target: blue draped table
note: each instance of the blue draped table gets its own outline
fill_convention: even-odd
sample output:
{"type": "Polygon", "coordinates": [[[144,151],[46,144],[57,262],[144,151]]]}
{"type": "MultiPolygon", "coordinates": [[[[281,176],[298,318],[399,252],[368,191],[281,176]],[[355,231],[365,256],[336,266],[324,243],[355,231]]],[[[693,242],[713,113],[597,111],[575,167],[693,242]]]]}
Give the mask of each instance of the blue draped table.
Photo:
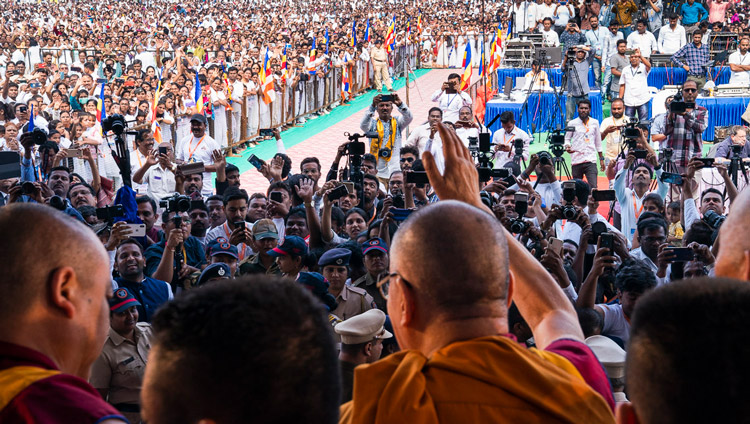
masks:
{"type": "MultiPolygon", "coordinates": [[[[485,125],[503,112],[510,111],[514,113],[517,126],[527,132],[531,134],[531,123],[535,124],[535,133],[544,132],[555,129],[558,125],[563,129],[565,125],[564,119],[567,96],[565,92],[560,98],[560,109],[556,111],[555,116],[550,116],[556,108],[556,96],[552,93],[541,93],[531,93],[526,107],[523,106],[523,102],[510,102],[497,99],[489,101],[486,106],[485,119],[485,125]]],[[[597,91],[588,93],[592,104],[591,116],[601,122],[603,115],[601,99],[601,94],[597,91]]],[[[501,128],[500,120],[498,118],[489,128],[493,132],[501,128]]]]}
{"type": "MultiPolygon", "coordinates": [[[[703,141],[714,141],[714,132],[716,126],[742,125],[741,115],[744,113],[750,101],[750,97],[710,97],[708,98],[697,98],[696,105],[705,107],[708,111],[708,127],[703,133],[703,141]]],[[[651,116],[651,104],[649,104],[649,116],[651,116]]]]}
{"type": "MultiPolygon", "coordinates": [[[[647,79],[649,86],[661,89],[665,85],[673,85],[682,84],[686,79],[687,74],[683,68],[673,67],[656,67],[651,69],[647,79]]],[[[530,68],[502,68],[498,70],[498,79],[500,87],[504,84],[506,75],[513,79],[513,87],[515,87],[516,78],[525,76],[530,70],[530,68]]],[[[728,65],[723,67],[714,67],[712,71],[712,75],[715,79],[715,84],[724,84],[728,83],[731,73],[728,65]]],[[[562,71],[558,68],[553,68],[547,71],[550,78],[556,87],[562,83],[562,71]]],[[[589,85],[592,89],[596,86],[593,69],[589,69],[588,79],[589,85]]]]}

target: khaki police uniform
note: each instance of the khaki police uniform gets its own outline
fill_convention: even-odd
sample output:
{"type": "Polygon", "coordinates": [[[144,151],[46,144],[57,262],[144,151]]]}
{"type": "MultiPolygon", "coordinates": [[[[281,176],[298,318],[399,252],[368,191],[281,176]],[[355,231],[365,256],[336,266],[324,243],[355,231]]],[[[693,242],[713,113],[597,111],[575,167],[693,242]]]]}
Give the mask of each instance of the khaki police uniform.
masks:
{"type": "Polygon", "coordinates": [[[375,303],[377,308],[387,313],[387,305],[386,301],[382,296],[379,289],[377,287],[377,283],[376,278],[367,273],[362,277],[361,277],[352,283],[353,287],[364,289],[373,299],[375,303]]]}
{"type": "Polygon", "coordinates": [[[336,298],[338,305],[336,309],[331,312],[341,319],[346,320],[369,310],[377,308],[373,297],[369,295],[365,289],[356,287],[345,286],[336,298]]]}
{"type": "Polygon", "coordinates": [[[388,55],[384,47],[373,47],[370,52],[370,56],[373,64],[375,86],[377,90],[381,90],[384,83],[388,91],[392,91],[392,82],[388,71],[389,67],[388,60],[388,55]]]}

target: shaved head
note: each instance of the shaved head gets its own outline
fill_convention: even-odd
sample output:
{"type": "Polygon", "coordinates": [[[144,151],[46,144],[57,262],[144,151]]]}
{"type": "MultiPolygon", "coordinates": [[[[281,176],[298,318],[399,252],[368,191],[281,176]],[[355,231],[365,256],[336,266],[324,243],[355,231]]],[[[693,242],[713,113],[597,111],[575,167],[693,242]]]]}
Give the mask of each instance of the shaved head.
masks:
{"type": "Polygon", "coordinates": [[[91,364],[97,356],[105,340],[108,326],[108,312],[107,297],[111,291],[111,277],[108,256],[102,244],[91,230],[81,223],[57,210],[45,205],[26,203],[15,203],[0,209],[0,234],[4,235],[0,247],[0,255],[3,259],[3,271],[0,275],[0,339],[33,348],[51,357],[63,371],[85,378],[91,364]]]}
{"type": "Polygon", "coordinates": [[[750,220],[750,190],[743,190],[731,205],[729,214],[720,231],[720,245],[715,270],[717,276],[728,277],[750,281],[750,240],[747,236],[747,225],[750,220]]]}
{"type": "Polygon", "coordinates": [[[503,229],[494,217],[466,203],[447,200],[431,205],[416,212],[400,227],[393,241],[391,271],[399,271],[435,308],[434,312],[446,314],[454,318],[470,316],[495,315],[500,311],[505,314],[509,277],[508,250],[503,229]]]}

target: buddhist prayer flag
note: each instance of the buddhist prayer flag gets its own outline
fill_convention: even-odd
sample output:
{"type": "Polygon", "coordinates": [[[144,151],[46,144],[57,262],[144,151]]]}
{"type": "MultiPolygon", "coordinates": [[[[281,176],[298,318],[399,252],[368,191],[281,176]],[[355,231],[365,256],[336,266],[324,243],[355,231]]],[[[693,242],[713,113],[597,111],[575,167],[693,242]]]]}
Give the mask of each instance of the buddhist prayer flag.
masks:
{"type": "Polygon", "coordinates": [[[369,21],[369,17],[366,22],[366,27],[364,37],[364,41],[368,42],[369,44],[370,40],[370,36],[369,31],[370,26],[369,21]]]}
{"type": "Polygon", "coordinates": [[[461,80],[460,87],[460,91],[464,91],[468,89],[471,83],[472,70],[471,57],[471,47],[470,43],[467,43],[464,53],[462,67],[463,65],[464,71],[461,80]]]}
{"type": "Polygon", "coordinates": [[[352,33],[350,45],[351,47],[355,47],[357,43],[356,32],[356,21],[357,20],[353,21],[352,29],[352,33]]]}
{"type": "Polygon", "coordinates": [[[196,77],[194,87],[195,85],[194,99],[195,101],[196,113],[203,113],[203,109],[202,90],[198,73],[196,73],[196,77]]]}

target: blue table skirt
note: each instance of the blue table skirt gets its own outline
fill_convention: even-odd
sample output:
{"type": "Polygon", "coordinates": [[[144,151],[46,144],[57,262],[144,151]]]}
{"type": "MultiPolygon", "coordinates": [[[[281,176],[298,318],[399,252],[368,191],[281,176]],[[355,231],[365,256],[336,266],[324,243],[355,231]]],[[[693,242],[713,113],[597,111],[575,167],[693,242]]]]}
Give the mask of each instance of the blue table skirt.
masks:
{"type": "MultiPolygon", "coordinates": [[[[703,141],[714,141],[714,132],[716,126],[742,125],[741,117],[750,102],[750,97],[713,97],[711,98],[698,98],[696,101],[697,105],[705,107],[708,111],[708,127],[703,133],[703,141]]],[[[651,102],[649,102],[649,116],[651,116],[651,102]]]]}
{"type": "MultiPolygon", "coordinates": [[[[682,84],[686,79],[687,74],[683,68],[669,67],[657,67],[651,69],[648,78],[648,85],[655,88],[660,89],[665,85],[673,85],[682,84]]],[[[515,87],[516,78],[525,76],[530,70],[530,68],[503,68],[498,70],[498,77],[499,85],[503,86],[506,76],[513,78],[513,86],[515,87]]],[[[714,67],[712,71],[712,77],[716,78],[715,84],[727,84],[732,73],[728,66],[723,67],[714,67]]],[[[547,71],[550,78],[557,87],[562,83],[562,73],[560,69],[554,69],[547,71]]],[[[593,69],[590,68],[588,78],[589,86],[593,89],[596,87],[593,69]]]]}
{"type": "MultiPolygon", "coordinates": [[[[532,132],[532,121],[535,125],[535,133],[544,132],[555,129],[558,125],[564,129],[565,106],[567,97],[565,93],[560,97],[560,109],[556,111],[555,116],[549,116],[556,107],[556,96],[552,93],[541,93],[541,102],[539,92],[530,94],[528,104],[524,108],[523,103],[516,103],[493,101],[487,102],[485,117],[485,125],[506,110],[514,113],[517,126],[528,133],[532,132]]],[[[603,115],[600,92],[590,92],[589,96],[592,106],[591,116],[601,122],[603,115]]],[[[502,127],[498,118],[489,128],[493,132],[498,130],[502,127]]]]}

